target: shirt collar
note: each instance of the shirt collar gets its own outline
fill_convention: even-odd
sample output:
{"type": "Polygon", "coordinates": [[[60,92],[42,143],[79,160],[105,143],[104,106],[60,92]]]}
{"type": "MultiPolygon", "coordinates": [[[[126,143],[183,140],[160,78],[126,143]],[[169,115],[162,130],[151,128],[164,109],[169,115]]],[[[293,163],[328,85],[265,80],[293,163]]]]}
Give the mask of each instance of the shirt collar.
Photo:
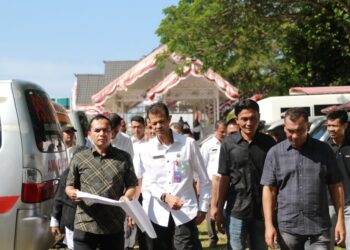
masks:
{"type": "MultiPolygon", "coordinates": [[[[306,141],[302,147],[301,149],[294,149],[297,150],[303,150],[305,148],[309,148],[307,147],[311,146],[311,138],[309,134],[307,135],[307,139],[306,141]]],[[[287,139],[286,138],[287,143],[286,144],[286,150],[288,151],[295,148],[292,147],[292,146],[291,142],[287,139]]]]}
{"type": "MultiPolygon", "coordinates": [[[[94,156],[101,156],[101,154],[96,150],[95,146],[92,146],[91,151],[94,156]]],[[[112,145],[110,144],[107,150],[106,155],[106,156],[109,155],[112,149],[112,145]]]]}
{"type": "MultiPolygon", "coordinates": [[[[232,135],[236,135],[233,137],[236,143],[238,144],[244,141],[247,142],[243,137],[241,133],[241,131],[238,131],[236,132],[232,135]]],[[[255,141],[257,136],[258,136],[259,132],[257,131],[254,136],[252,140],[253,143],[255,141]]]]}
{"type": "Polygon", "coordinates": [[[174,132],[170,129],[171,134],[172,132],[173,139],[173,143],[169,145],[165,145],[161,144],[157,136],[155,136],[152,140],[154,139],[156,143],[158,146],[159,147],[164,146],[169,147],[174,144],[179,143],[181,140],[181,138],[183,135],[178,134],[174,132]]]}
{"type": "Polygon", "coordinates": [[[144,137],[140,140],[138,140],[133,136],[132,135],[131,140],[133,144],[136,143],[141,143],[145,142],[145,138],[144,137]]]}
{"type": "Polygon", "coordinates": [[[213,139],[216,145],[217,144],[221,144],[221,142],[214,134],[213,139]]]}
{"type": "Polygon", "coordinates": [[[329,137],[327,141],[331,146],[336,146],[341,147],[346,145],[350,145],[350,141],[346,136],[344,143],[340,145],[337,144],[333,142],[332,138],[329,137]]]}

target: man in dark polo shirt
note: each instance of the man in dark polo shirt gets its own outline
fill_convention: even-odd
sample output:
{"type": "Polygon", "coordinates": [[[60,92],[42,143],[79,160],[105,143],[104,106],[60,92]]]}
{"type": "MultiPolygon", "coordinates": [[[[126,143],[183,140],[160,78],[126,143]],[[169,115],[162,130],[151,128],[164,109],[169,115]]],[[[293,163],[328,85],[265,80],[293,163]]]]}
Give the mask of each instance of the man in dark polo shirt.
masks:
{"type": "Polygon", "coordinates": [[[265,236],[267,245],[273,249],[277,241],[282,249],[298,250],[303,249],[330,249],[330,230],[331,224],[328,210],[327,187],[329,190],[338,215],[335,232],[337,244],[344,241],[345,231],[343,211],[344,207],[344,193],[341,175],[338,169],[334,154],[329,146],[325,143],[312,138],[308,134],[308,114],[303,108],[293,108],[286,112],[284,120],[284,129],[287,139],[273,147],[268,153],[265,162],[261,183],[263,186],[263,204],[265,220],[265,236]],[[273,222],[273,217],[277,201],[277,213],[278,235],[273,222]]]}
{"type": "Polygon", "coordinates": [[[262,187],[260,184],[260,180],[267,151],[276,143],[270,136],[257,132],[260,117],[258,104],[250,99],[246,99],[239,102],[235,107],[235,113],[238,125],[240,130],[226,137],[222,142],[219,160],[219,173],[221,175],[219,187],[218,208],[216,219],[219,231],[223,232],[223,225],[226,224],[226,231],[228,239],[228,249],[241,250],[246,248],[247,237],[249,234],[249,248],[253,250],[260,249],[267,249],[264,238],[264,226],[262,212],[262,187]],[[224,222],[224,216],[223,207],[227,200],[227,205],[225,210],[226,216],[224,222]]]}
{"type": "MultiPolygon", "coordinates": [[[[335,154],[338,166],[343,178],[343,183],[345,195],[345,200],[344,215],[346,230],[346,249],[350,249],[350,140],[346,132],[348,125],[348,115],[346,111],[340,110],[339,111],[335,111],[327,115],[327,129],[329,133],[330,137],[328,143],[331,147],[335,154]]],[[[331,233],[332,237],[331,242],[331,249],[333,246],[335,241],[334,238],[334,228],[336,224],[337,216],[336,212],[332,203],[329,208],[332,225],[332,229],[331,233]]]]}
{"type": "MultiPolygon", "coordinates": [[[[102,115],[97,115],[90,121],[89,128],[89,136],[92,140],[93,144],[93,148],[86,149],[77,153],[70,163],[70,168],[66,184],[66,193],[72,200],[77,200],[77,190],[79,190],[101,196],[117,200],[131,200],[134,196],[137,179],[133,169],[132,159],[128,153],[111,146],[111,139],[112,135],[110,121],[108,118],[102,115]]],[[[115,249],[124,250],[124,226],[125,214],[120,207],[111,206],[99,204],[92,204],[87,202],[79,201],[77,204],[74,227],[74,250],[86,250],[97,249],[104,250],[115,249]]]]}

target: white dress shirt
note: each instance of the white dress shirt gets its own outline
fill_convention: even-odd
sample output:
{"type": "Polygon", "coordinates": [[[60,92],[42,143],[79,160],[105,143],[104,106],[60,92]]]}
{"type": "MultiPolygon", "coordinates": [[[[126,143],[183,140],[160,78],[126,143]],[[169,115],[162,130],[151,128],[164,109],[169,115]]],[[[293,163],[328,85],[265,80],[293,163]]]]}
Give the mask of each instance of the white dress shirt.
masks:
{"type": "Polygon", "coordinates": [[[221,176],[218,172],[219,159],[221,143],[215,136],[211,138],[211,139],[207,141],[202,145],[200,150],[206,167],[209,178],[212,180],[213,175],[217,176],[221,176]]]}
{"type": "Polygon", "coordinates": [[[135,140],[137,139],[133,136],[132,135],[131,139],[133,147],[134,152],[134,156],[138,154],[140,151],[141,145],[142,145],[146,142],[144,138],[143,138],[140,140],[135,140]]]}
{"type": "Polygon", "coordinates": [[[151,220],[155,223],[164,227],[168,226],[169,216],[170,212],[174,220],[176,226],[181,225],[195,218],[199,209],[201,211],[207,212],[209,206],[211,190],[211,185],[197,144],[194,139],[173,132],[174,143],[170,145],[162,145],[156,137],[147,142],[142,145],[142,151],[134,158],[135,171],[138,178],[142,178],[143,207],[151,220]],[[160,200],[162,193],[170,194],[179,197],[184,203],[180,210],[172,210],[167,204],[160,200]],[[193,176],[195,171],[198,175],[198,180],[200,184],[200,196],[198,205],[193,183],[193,176]]]}
{"type": "Polygon", "coordinates": [[[130,154],[131,158],[132,158],[134,157],[134,153],[133,146],[131,139],[128,135],[124,133],[119,131],[115,138],[111,141],[112,146],[117,147],[117,148],[122,150],[125,151],[130,154]]]}

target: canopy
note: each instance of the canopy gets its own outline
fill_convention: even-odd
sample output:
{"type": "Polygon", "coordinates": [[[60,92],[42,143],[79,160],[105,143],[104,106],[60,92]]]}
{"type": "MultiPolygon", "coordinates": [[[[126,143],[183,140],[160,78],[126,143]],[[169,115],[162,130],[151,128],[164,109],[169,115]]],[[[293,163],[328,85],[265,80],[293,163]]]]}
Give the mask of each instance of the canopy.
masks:
{"type": "Polygon", "coordinates": [[[329,87],[298,87],[290,88],[289,90],[289,94],[292,95],[306,94],[306,95],[325,94],[331,94],[346,93],[350,93],[350,86],[331,86],[329,87]]]}
{"type": "Polygon", "coordinates": [[[198,68],[202,66],[198,61],[194,61],[189,67],[185,67],[181,75],[180,75],[174,71],[157,84],[152,87],[146,91],[146,97],[152,100],[158,95],[162,95],[171,89],[177,86],[179,83],[189,79],[192,81],[188,81],[176,91],[179,97],[180,93],[178,92],[189,93],[190,89],[192,92],[189,98],[195,98],[195,96],[202,98],[200,99],[207,98],[207,93],[212,94],[211,91],[209,92],[205,90],[218,90],[222,92],[226,97],[232,100],[238,100],[239,96],[239,90],[233,86],[224,79],[219,75],[214,72],[210,69],[206,72],[202,73],[198,68]],[[191,76],[204,79],[207,84],[201,88],[192,83],[196,81],[190,78],[191,76]],[[205,92],[204,95],[192,95],[196,92],[205,92]]]}
{"type": "Polygon", "coordinates": [[[179,108],[179,103],[184,107],[190,107],[194,110],[205,106],[209,103],[214,104],[215,110],[219,110],[219,104],[228,99],[235,101],[239,98],[239,90],[233,86],[223,78],[210,69],[204,73],[199,70],[202,65],[199,60],[190,61],[190,66],[184,67],[182,74],[178,75],[176,72],[178,65],[182,62],[178,56],[173,53],[165,59],[163,67],[157,67],[157,57],[168,49],[165,45],[154,51],[124,73],[115,79],[92,97],[95,106],[101,109],[121,113],[125,113],[131,108],[144,101],[157,99],[166,102],[167,104],[172,103],[175,108],[179,108]]]}
{"type": "Polygon", "coordinates": [[[345,103],[341,105],[336,105],[330,106],[321,110],[321,112],[326,114],[337,110],[350,110],[350,102],[346,103],[345,103]]]}
{"type": "MultiPolygon", "coordinates": [[[[165,73],[173,71],[173,69],[168,61],[164,68],[164,73],[156,70],[157,68],[157,55],[161,54],[167,50],[167,46],[161,46],[128,70],[108,84],[108,85],[91,97],[96,106],[102,105],[109,99],[113,97],[118,91],[124,95],[132,96],[132,94],[126,93],[130,90],[134,90],[136,85],[143,85],[141,86],[137,86],[140,91],[134,94],[133,98],[140,99],[136,97],[142,97],[146,88],[151,86],[163,78],[165,73]],[[139,78],[141,80],[138,82],[139,78]],[[149,76],[145,75],[149,74],[149,76]],[[155,71],[157,72],[150,72],[155,71]]],[[[175,60],[175,57],[170,57],[175,60]]]]}

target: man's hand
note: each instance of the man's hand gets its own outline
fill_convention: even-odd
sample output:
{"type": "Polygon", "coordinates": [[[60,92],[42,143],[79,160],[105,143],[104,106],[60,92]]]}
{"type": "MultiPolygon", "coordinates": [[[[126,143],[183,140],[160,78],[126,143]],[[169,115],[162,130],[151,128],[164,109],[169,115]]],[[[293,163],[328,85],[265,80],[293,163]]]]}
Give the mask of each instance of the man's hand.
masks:
{"type": "Polygon", "coordinates": [[[217,218],[215,218],[218,230],[220,233],[225,234],[225,221],[224,217],[223,212],[222,210],[217,210],[216,217],[217,218]]]}
{"type": "Polygon", "coordinates": [[[134,220],[130,217],[128,215],[127,219],[128,227],[132,229],[134,229],[136,224],[134,220]]]}
{"type": "Polygon", "coordinates": [[[61,233],[58,227],[51,227],[51,230],[52,234],[57,235],[61,235],[61,233]]]}
{"type": "Polygon", "coordinates": [[[346,232],[344,223],[341,223],[337,222],[335,229],[335,241],[337,244],[338,245],[343,244],[345,241],[346,236],[346,232]]]}
{"type": "Polygon", "coordinates": [[[180,207],[182,207],[184,203],[179,197],[168,194],[166,194],[165,197],[165,201],[171,209],[178,210],[182,208],[180,207]]]}
{"type": "Polygon", "coordinates": [[[77,197],[77,193],[78,189],[76,189],[72,186],[67,186],[65,190],[65,191],[69,198],[70,197],[72,200],[77,201],[82,201],[77,197]]]}
{"type": "Polygon", "coordinates": [[[128,197],[124,195],[120,197],[119,200],[120,201],[130,201],[129,197],[128,197]]]}
{"type": "Polygon", "coordinates": [[[218,211],[217,206],[211,206],[210,209],[210,217],[212,220],[216,220],[217,214],[218,211]]]}
{"type": "Polygon", "coordinates": [[[200,211],[198,211],[197,214],[195,221],[195,224],[198,225],[202,223],[206,216],[206,212],[200,211]]]}
{"type": "Polygon", "coordinates": [[[265,241],[269,248],[274,249],[276,249],[277,239],[277,232],[274,226],[266,226],[265,229],[265,241]]]}

